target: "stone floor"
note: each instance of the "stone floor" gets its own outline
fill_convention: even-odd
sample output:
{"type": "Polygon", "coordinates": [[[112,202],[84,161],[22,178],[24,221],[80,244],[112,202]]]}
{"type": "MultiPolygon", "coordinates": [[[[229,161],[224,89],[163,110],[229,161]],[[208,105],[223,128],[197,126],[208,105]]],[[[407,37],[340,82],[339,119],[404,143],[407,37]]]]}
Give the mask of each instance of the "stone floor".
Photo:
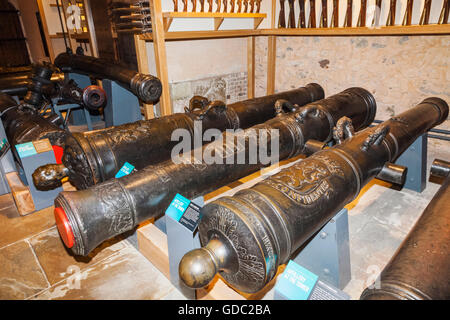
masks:
{"type": "MultiPolygon", "coordinates": [[[[64,247],[54,224],[52,208],[48,208],[24,217],[19,216],[11,194],[0,196],[0,299],[183,299],[183,297],[160,272],[133,247],[129,241],[118,238],[105,243],[86,258],[75,258],[64,247]]],[[[423,210],[439,188],[438,184],[428,182],[425,191],[421,194],[407,190],[396,191],[386,184],[375,180],[364,189],[356,200],[347,206],[349,211],[350,251],[351,257],[352,279],[344,290],[354,299],[358,299],[364,287],[372,282],[389,260],[419,217],[423,210]]],[[[450,160],[450,151],[446,142],[435,142],[429,146],[428,169],[435,157],[450,160]]]]}
{"type": "Polygon", "coordinates": [[[117,239],[105,243],[86,258],[76,258],[66,250],[54,225],[53,210],[49,208],[24,217],[19,216],[11,195],[7,194],[0,197],[0,299],[182,299],[183,297],[158,270],[139,253],[127,240],[117,239]]]}

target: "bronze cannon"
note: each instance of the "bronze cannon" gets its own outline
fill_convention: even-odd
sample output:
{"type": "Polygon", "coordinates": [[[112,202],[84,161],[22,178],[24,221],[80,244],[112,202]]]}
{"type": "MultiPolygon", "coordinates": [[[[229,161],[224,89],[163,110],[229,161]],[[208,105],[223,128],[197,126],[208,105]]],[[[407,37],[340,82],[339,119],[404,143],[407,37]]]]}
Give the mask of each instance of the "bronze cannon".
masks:
{"type": "Polygon", "coordinates": [[[117,235],[132,229],[141,222],[162,215],[174,197],[178,192],[189,198],[198,197],[243,177],[268,164],[261,159],[249,160],[252,154],[258,153],[265,148],[271,153],[278,151],[281,160],[301,153],[308,152],[309,148],[321,147],[323,143],[331,140],[334,126],[339,118],[345,115],[354,120],[353,125],[358,129],[368,126],[373,120],[376,110],[375,100],[369,92],[361,88],[352,88],[328,98],[301,107],[295,106],[285,100],[278,100],[275,104],[279,112],[276,117],[262,124],[230,134],[224,134],[213,142],[186,154],[185,161],[175,162],[171,160],[150,166],[119,179],[113,179],[81,191],[60,193],[55,200],[55,216],[60,234],[66,245],[77,255],[86,255],[102,242],[117,235]],[[276,135],[279,142],[279,150],[271,150],[276,135]],[[296,110],[286,113],[281,112],[283,105],[296,110]],[[217,156],[213,162],[206,157],[206,153],[217,156]],[[258,136],[267,136],[267,141],[258,139],[258,136]],[[319,139],[322,143],[308,143],[319,139]],[[202,157],[196,157],[199,150],[202,157]],[[257,150],[251,147],[257,145],[257,150]]]}
{"type": "Polygon", "coordinates": [[[370,300],[450,300],[450,230],[450,163],[441,160],[433,162],[431,174],[444,178],[444,182],[408,235],[382,272],[379,278],[372,287],[367,288],[361,295],[361,299],[370,300]]]}
{"type": "MultiPolygon", "coordinates": [[[[33,85],[33,80],[32,78],[36,71],[37,65],[35,65],[31,68],[27,69],[23,72],[17,72],[5,75],[0,77],[0,92],[13,96],[17,96],[23,99],[28,92],[31,85],[33,85]]],[[[64,74],[54,71],[49,80],[54,84],[57,83],[64,79],[64,74]]],[[[45,89],[47,90],[49,86],[44,84],[45,89]]]]}
{"type": "Polygon", "coordinates": [[[241,190],[231,197],[222,197],[204,206],[201,211],[202,217],[199,226],[199,235],[203,247],[189,252],[181,259],[179,266],[180,278],[190,287],[198,288],[207,285],[218,272],[233,287],[244,292],[253,293],[262,289],[275,275],[279,266],[288,262],[290,256],[327,223],[343,207],[357,197],[362,187],[381,172],[384,179],[390,181],[403,181],[405,176],[405,169],[392,164],[419,136],[448,118],[448,104],[440,98],[428,98],[415,107],[374,127],[368,128],[356,134],[349,130],[345,141],[329,149],[318,151],[308,158],[297,163],[262,181],[251,188],[241,190]]]}
{"type": "Polygon", "coordinates": [[[251,99],[227,105],[219,101],[209,102],[205,98],[197,97],[192,98],[188,112],[174,114],[155,119],[139,121],[132,123],[95,131],[83,133],[74,133],[66,137],[64,154],[62,159],[63,165],[49,165],[38,168],[33,175],[34,184],[39,189],[55,188],[61,185],[60,177],[68,176],[70,181],[79,189],[84,189],[95,184],[114,178],[117,173],[126,162],[130,163],[138,170],[148,165],[158,163],[170,158],[172,149],[179,141],[172,141],[172,132],[180,128],[188,130],[194,136],[195,123],[201,123],[202,133],[212,127],[222,131],[229,129],[247,128],[266,121],[275,116],[274,104],[277,99],[285,99],[290,101],[294,104],[303,105],[322,98],[324,94],[322,87],[317,84],[309,84],[304,87],[268,96],[251,99]]]}
{"type": "Polygon", "coordinates": [[[145,103],[154,103],[158,101],[162,92],[162,86],[159,79],[151,75],[142,74],[124,67],[121,65],[116,63],[112,63],[104,59],[76,54],[62,53],[55,58],[54,64],[64,72],[71,72],[88,75],[97,79],[108,79],[116,81],[120,85],[134,94],[145,103]]]}
{"type": "MultiPolygon", "coordinates": [[[[59,118],[55,115],[50,115],[46,117],[39,115],[37,110],[33,107],[28,105],[19,105],[13,98],[6,94],[0,92],[0,113],[6,135],[11,146],[40,139],[48,138],[53,146],[54,145],[63,146],[66,132],[53,122],[58,122],[59,118]]],[[[16,147],[11,149],[17,159],[16,147]]]]}
{"type": "MultiPolygon", "coordinates": [[[[106,99],[106,95],[102,89],[97,86],[92,86],[82,89],[72,80],[65,82],[61,79],[54,79],[52,82],[52,76],[55,70],[53,66],[45,63],[33,65],[33,71],[30,76],[31,80],[27,85],[27,92],[23,100],[23,103],[19,104],[10,96],[0,92],[0,109],[1,117],[8,140],[12,146],[23,143],[46,138],[49,138],[51,144],[63,147],[67,132],[59,127],[64,123],[60,116],[53,112],[45,112],[50,104],[50,100],[57,99],[61,102],[68,103],[75,103],[90,109],[97,109],[105,103],[106,99]]],[[[15,148],[13,148],[13,153],[17,156],[15,148]]]]}

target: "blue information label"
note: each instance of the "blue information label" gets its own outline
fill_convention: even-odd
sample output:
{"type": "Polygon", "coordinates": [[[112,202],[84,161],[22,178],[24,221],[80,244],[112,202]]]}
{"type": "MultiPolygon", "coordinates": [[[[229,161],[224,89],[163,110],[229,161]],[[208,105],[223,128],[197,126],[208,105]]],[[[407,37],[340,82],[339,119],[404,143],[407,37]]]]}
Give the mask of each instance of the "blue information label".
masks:
{"type": "Polygon", "coordinates": [[[37,154],[37,152],[32,142],[27,142],[29,143],[20,144],[15,146],[18,152],[19,157],[22,158],[23,158],[37,154]]]}
{"type": "Polygon", "coordinates": [[[275,289],[285,297],[290,300],[308,300],[308,299],[316,284],[318,280],[318,276],[291,260],[286,267],[286,268],[278,280],[276,284],[275,289]]]}
{"type": "Polygon", "coordinates": [[[0,158],[2,158],[8,151],[10,147],[9,142],[5,139],[3,139],[0,143],[0,158]]]}
{"type": "Polygon", "coordinates": [[[117,173],[115,176],[115,178],[120,178],[124,176],[126,176],[133,172],[133,171],[135,167],[129,163],[127,162],[125,162],[125,163],[122,167],[117,173]]]}
{"type": "Polygon", "coordinates": [[[165,214],[173,219],[178,222],[179,222],[184,213],[187,209],[188,208],[191,201],[188,199],[179,194],[176,194],[176,195],[169,206],[165,213],[165,214]]]}

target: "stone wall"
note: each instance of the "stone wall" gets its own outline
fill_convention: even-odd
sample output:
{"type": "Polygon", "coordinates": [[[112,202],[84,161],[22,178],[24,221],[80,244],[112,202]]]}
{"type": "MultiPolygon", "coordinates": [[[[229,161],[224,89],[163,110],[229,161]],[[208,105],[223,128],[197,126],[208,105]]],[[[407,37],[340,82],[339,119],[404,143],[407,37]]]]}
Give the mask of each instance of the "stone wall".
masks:
{"type": "Polygon", "coordinates": [[[210,77],[203,79],[170,83],[170,89],[173,112],[184,112],[184,107],[189,106],[189,100],[195,95],[203,96],[207,98],[211,101],[216,100],[220,100],[229,104],[247,99],[247,73],[242,72],[210,77]]]}
{"type": "MultiPolygon", "coordinates": [[[[377,119],[384,120],[409,108],[414,106],[427,97],[434,96],[440,97],[450,103],[450,88],[449,84],[450,76],[449,66],[450,58],[450,36],[399,36],[381,37],[373,36],[371,37],[279,37],[277,41],[276,80],[275,91],[281,91],[290,89],[312,82],[317,82],[323,86],[327,96],[339,92],[348,87],[357,86],[364,87],[374,94],[378,105],[377,119]]],[[[256,96],[264,95],[266,91],[267,59],[267,37],[257,37],[256,44],[256,96]]],[[[440,128],[450,129],[450,123],[448,119],[440,128]]]]}

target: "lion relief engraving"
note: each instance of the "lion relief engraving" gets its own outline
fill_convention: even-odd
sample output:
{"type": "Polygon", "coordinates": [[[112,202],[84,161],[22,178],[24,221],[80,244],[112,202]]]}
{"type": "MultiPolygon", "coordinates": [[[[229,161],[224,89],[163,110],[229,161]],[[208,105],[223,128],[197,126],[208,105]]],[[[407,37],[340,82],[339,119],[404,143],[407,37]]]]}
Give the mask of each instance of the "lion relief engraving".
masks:
{"type": "Polygon", "coordinates": [[[344,177],[344,173],[338,162],[325,155],[317,155],[312,158],[300,162],[284,170],[270,178],[261,182],[267,184],[281,192],[287,197],[299,204],[306,205],[310,205],[322,197],[328,198],[333,189],[329,177],[336,176],[344,177]]]}

